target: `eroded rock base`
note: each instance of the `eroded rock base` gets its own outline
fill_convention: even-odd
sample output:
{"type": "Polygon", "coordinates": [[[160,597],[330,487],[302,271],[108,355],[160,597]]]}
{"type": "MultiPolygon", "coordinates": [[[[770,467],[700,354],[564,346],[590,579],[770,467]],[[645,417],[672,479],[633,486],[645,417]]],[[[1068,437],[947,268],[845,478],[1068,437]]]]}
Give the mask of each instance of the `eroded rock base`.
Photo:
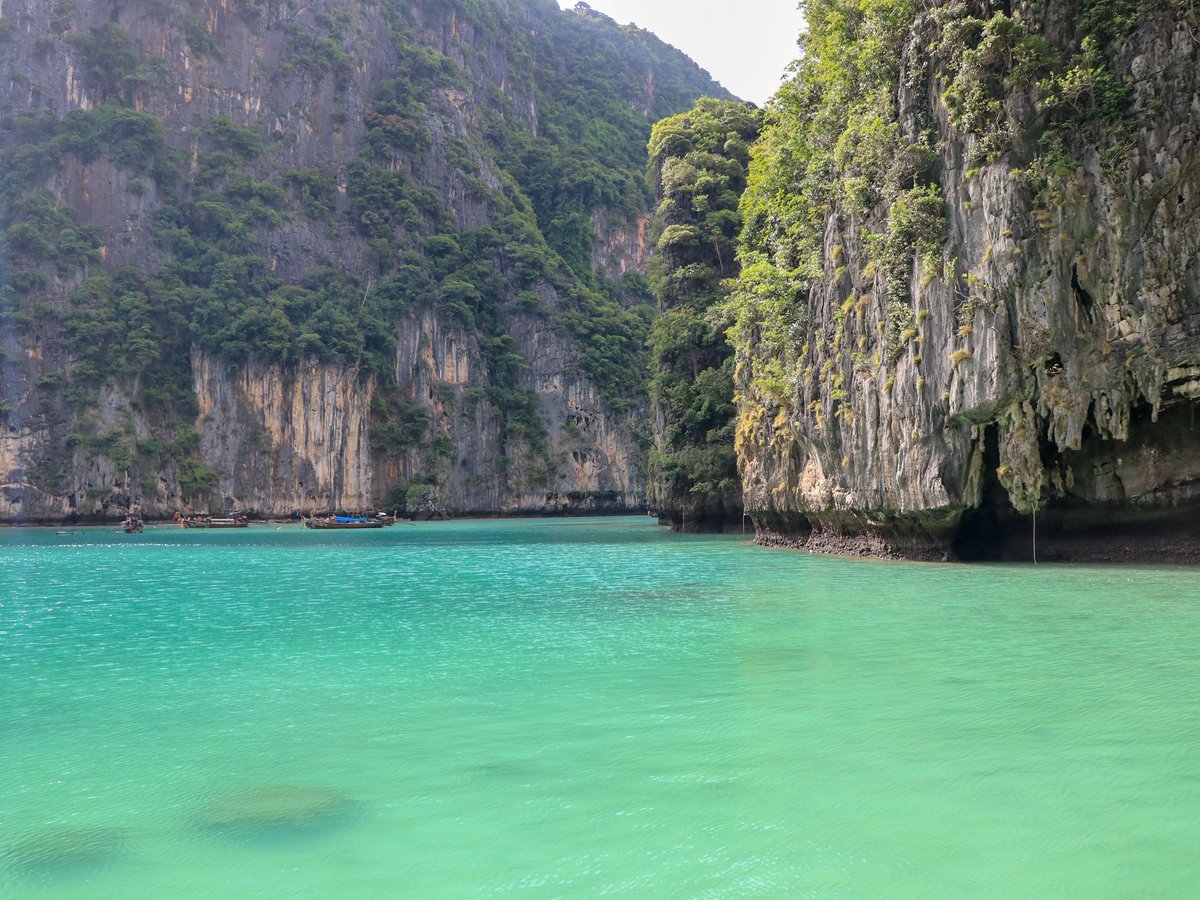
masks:
{"type": "Polygon", "coordinates": [[[986,509],[964,511],[955,530],[936,534],[914,524],[857,531],[828,530],[794,519],[756,520],[755,542],[764,546],[810,551],[814,553],[915,561],[972,562],[1200,564],[1200,503],[1189,503],[1167,508],[1144,509],[1079,507],[1041,510],[1036,516],[986,509]]]}
{"type": "Polygon", "coordinates": [[[884,513],[839,514],[823,513],[807,517],[797,514],[755,514],[756,543],[766,546],[805,550],[816,553],[900,560],[933,561],[949,561],[954,558],[953,544],[960,512],[953,510],[918,517],[906,518],[884,513]]]}

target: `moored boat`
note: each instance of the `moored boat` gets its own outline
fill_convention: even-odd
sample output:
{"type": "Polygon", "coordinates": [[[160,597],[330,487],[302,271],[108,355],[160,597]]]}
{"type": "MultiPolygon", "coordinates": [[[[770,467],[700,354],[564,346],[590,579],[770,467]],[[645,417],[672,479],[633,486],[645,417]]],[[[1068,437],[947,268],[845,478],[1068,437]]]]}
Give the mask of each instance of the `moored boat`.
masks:
{"type": "Polygon", "coordinates": [[[332,515],[330,516],[311,516],[303,520],[304,527],[312,529],[334,530],[339,529],[351,529],[382,528],[386,523],[381,519],[362,516],[344,516],[332,515]]]}
{"type": "Polygon", "coordinates": [[[182,517],[180,521],[182,526],[186,528],[212,529],[217,528],[243,528],[248,527],[249,523],[244,515],[238,515],[227,517],[215,517],[208,515],[190,515],[182,517]]]}
{"type": "Polygon", "coordinates": [[[121,525],[122,532],[128,534],[141,534],[144,530],[144,521],[140,516],[134,515],[129,515],[123,521],[121,525]]]}

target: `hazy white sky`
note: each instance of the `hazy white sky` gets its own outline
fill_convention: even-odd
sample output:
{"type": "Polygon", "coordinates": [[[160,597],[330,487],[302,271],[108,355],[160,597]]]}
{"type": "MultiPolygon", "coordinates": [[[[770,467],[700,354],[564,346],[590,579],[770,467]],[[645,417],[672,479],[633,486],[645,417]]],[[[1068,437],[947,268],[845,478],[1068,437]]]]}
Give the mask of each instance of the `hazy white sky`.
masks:
{"type": "MultiPolygon", "coordinates": [[[[590,6],[623,24],[633,22],[686,53],[730,91],[741,98],[762,104],[778,89],[785,68],[798,54],[796,42],[803,22],[795,0],[739,0],[735,3],[706,0],[587,0],[590,6]]],[[[561,7],[572,8],[577,0],[558,0],[561,7]]]]}

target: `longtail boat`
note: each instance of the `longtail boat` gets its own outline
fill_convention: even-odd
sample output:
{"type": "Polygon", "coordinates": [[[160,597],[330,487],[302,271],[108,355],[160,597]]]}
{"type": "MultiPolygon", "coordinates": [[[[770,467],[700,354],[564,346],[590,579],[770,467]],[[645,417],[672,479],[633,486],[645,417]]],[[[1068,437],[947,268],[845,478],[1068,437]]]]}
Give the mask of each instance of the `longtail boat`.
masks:
{"type": "Polygon", "coordinates": [[[236,515],[229,517],[215,517],[208,515],[189,515],[181,518],[181,525],[186,528],[212,529],[217,528],[243,528],[248,527],[249,523],[244,515],[236,515]]]}
{"type": "Polygon", "coordinates": [[[385,523],[381,518],[370,518],[363,516],[333,516],[314,516],[303,519],[304,527],[312,529],[323,529],[328,530],[345,529],[383,528],[385,523]]]}

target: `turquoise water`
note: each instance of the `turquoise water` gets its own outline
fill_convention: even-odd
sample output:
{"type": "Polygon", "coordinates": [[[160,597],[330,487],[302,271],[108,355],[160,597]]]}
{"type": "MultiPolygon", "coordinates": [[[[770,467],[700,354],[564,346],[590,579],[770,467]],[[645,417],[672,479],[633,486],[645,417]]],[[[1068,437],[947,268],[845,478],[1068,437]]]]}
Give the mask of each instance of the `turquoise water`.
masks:
{"type": "Polygon", "coordinates": [[[432,523],[366,532],[321,533],[261,526],[234,533],[155,528],[138,537],[88,531],[5,530],[0,544],[0,896],[27,898],[523,897],[1195,898],[1200,866],[1200,573],[1184,568],[952,567],[848,561],[756,548],[740,537],[675,537],[643,519],[432,523]]]}

